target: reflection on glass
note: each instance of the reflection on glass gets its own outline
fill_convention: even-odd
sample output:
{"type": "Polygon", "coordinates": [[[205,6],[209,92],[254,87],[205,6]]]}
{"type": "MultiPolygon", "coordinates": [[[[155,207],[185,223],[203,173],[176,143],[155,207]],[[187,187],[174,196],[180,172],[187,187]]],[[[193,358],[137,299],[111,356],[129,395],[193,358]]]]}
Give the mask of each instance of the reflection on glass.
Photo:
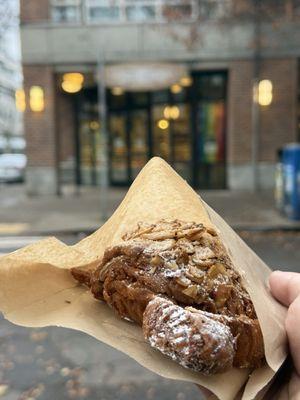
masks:
{"type": "Polygon", "coordinates": [[[80,156],[81,164],[80,166],[82,183],[88,185],[92,184],[92,171],[94,162],[93,157],[93,146],[89,120],[86,116],[86,118],[81,120],[80,131],[80,156]]]}
{"type": "Polygon", "coordinates": [[[161,105],[154,105],[152,109],[152,120],[153,142],[153,152],[155,156],[159,156],[170,162],[171,155],[170,148],[170,124],[166,125],[167,126],[162,126],[161,122],[164,117],[164,111],[167,104],[163,104],[161,105]]]}
{"type": "Polygon", "coordinates": [[[225,109],[223,101],[210,102],[202,102],[198,107],[198,118],[199,130],[201,133],[201,139],[199,142],[199,157],[203,162],[214,163],[224,161],[225,155],[225,109]]]}
{"type": "Polygon", "coordinates": [[[53,21],[58,22],[79,22],[80,20],[80,9],[78,6],[74,5],[75,6],[54,6],[52,10],[52,17],[53,21]]]}
{"type": "Polygon", "coordinates": [[[224,101],[216,100],[218,101],[204,101],[198,105],[197,130],[200,134],[200,139],[198,143],[197,153],[198,165],[198,184],[200,187],[212,189],[225,187],[225,170],[224,166],[225,158],[225,106],[224,101]]]}
{"type": "Polygon", "coordinates": [[[120,19],[120,11],[119,2],[108,0],[87,0],[87,14],[88,20],[92,22],[105,21],[112,21],[120,19]]]}
{"type": "Polygon", "coordinates": [[[139,5],[133,5],[135,6],[130,6],[126,7],[126,17],[128,21],[147,21],[155,19],[155,7],[153,6],[139,5]]]}
{"type": "Polygon", "coordinates": [[[191,151],[191,142],[190,119],[190,106],[186,104],[177,105],[179,112],[178,118],[177,118],[172,121],[173,141],[173,165],[177,172],[185,179],[190,180],[191,176],[190,171],[190,165],[192,156],[191,151]]]}
{"type": "Polygon", "coordinates": [[[226,80],[222,74],[218,73],[214,73],[212,74],[205,74],[201,75],[196,78],[197,90],[197,94],[198,98],[215,100],[219,99],[221,100],[225,98],[226,86],[226,80]]]}
{"type": "Polygon", "coordinates": [[[192,15],[192,8],[191,4],[182,5],[178,5],[175,4],[171,5],[166,5],[162,7],[162,13],[163,17],[169,21],[172,20],[177,20],[190,19],[192,15]]]}
{"type": "Polygon", "coordinates": [[[111,177],[114,182],[122,182],[127,181],[127,154],[126,131],[125,116],[120,114],[112,114],[110,118],[110,124],[109,124],[111,139],[111,177]]]}
{"type": "Polygon", "coordinates": [[[147,145],[147,115],[146,111],[142,110],[132,112],[131,117],[131,128],[130,132],[131,144],[131,179],[134,179],[147,161],[148,154],[147,153],[148,150],[147,145]]]}

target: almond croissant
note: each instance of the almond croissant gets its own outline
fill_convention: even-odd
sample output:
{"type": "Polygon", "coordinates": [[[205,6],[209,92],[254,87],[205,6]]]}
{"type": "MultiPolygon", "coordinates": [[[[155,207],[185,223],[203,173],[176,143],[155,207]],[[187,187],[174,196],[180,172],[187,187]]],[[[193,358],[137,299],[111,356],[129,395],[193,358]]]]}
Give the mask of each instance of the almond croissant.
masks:
{"type": "Polygon", "coordinates": [[[260,366],[264,358],[263,338],[251,299],[242,284],[240,275],[235,271],[224,247],[214,230],[192,222],[162,220],[154,224],[139,224],[136,230],[125,235],[121,243],[106,250],[99,266],[95,271],[89,272],[79,269],[73,269],[72,274],[78,281],[87,285],[97,299],[103,300],[115,310],[121,317],[135,321],[142,326],[145,337],[154,348],[186,367],[207,374],[220,373],[232,367],[253,368],[260,366]]]}

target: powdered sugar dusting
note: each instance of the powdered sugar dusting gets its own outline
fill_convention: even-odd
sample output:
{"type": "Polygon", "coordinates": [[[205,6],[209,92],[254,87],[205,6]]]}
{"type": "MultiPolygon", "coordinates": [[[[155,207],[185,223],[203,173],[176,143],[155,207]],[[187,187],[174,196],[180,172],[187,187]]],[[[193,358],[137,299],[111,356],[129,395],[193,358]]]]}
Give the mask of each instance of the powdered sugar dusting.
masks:
{"type": "Polygon", "coordinates": [[[156,296],[148,305],[144,314],[144,323],[143,327],[145,335],[151,346],[157,349],[183,366],[189,368],[208,374],[222,371],[226,367],[232,365],[234,354],[234,340],[228,327],[221,323],[209,318],[204,315],[194,314],[183,308],[176,305],[170,301],[156,296]]]}

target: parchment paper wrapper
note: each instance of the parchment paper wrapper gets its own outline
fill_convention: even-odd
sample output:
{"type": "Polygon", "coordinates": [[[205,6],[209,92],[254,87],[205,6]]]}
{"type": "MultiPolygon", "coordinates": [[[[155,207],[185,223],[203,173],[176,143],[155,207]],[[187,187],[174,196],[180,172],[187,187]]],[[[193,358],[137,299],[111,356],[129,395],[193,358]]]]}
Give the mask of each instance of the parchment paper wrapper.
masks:
{"type": "Polygon", "coordinates": [[[148,369],[168,378],[193,382],[209,389],[222,400],[231,400],[235,398],[246,400],[260,397],[259,392],[268,385],[286,357],[286,340],[284,326],[286,310],[273,299],[266,288],[266,283],[270,270],[262,261],[239,237],[215,211],[201,201],[199,197],[186,182],[161,159],[155,157],[144,168],[132,185],[121,204],[110,219],[97,231],[74,246],[69,247],[54,238],[46,239],[0,258],[0,310],[8,320],[19,325],[31,327],[58,326],[70,328],[82,331],[98,339],[127,354],[148,369]],[[227,249],[235,267],[241,275],[254,304],[263,333],[267,363],[261,368],[250,374],[248,370],[233,369],[225,373],[207,377],[184,368],[152,349],[143,338],[141,328],[134,324],[120,319],[106,304],[95,300],[90,293],[73,279],[69,271],[71,267],[82,266],[93,268],[97,265],[106,247],[118,243],[124,233],[134,227],[139,221],[154,222],[163,218],[200,222],[216,227],[227,249]]]}

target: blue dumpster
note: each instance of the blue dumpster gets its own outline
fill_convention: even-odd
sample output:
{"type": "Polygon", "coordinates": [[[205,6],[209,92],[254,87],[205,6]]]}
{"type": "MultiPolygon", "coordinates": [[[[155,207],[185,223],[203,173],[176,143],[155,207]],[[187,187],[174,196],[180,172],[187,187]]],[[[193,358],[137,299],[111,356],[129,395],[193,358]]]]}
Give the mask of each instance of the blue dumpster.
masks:
{"type": "Polygon", "coordinates": [[[284,186],[284,212],[288,218],[296,220],[300,220],[300,144],[296,143],[292,143],[287,145],[283,148],[282,159],[283,164],[284,186]]]}

